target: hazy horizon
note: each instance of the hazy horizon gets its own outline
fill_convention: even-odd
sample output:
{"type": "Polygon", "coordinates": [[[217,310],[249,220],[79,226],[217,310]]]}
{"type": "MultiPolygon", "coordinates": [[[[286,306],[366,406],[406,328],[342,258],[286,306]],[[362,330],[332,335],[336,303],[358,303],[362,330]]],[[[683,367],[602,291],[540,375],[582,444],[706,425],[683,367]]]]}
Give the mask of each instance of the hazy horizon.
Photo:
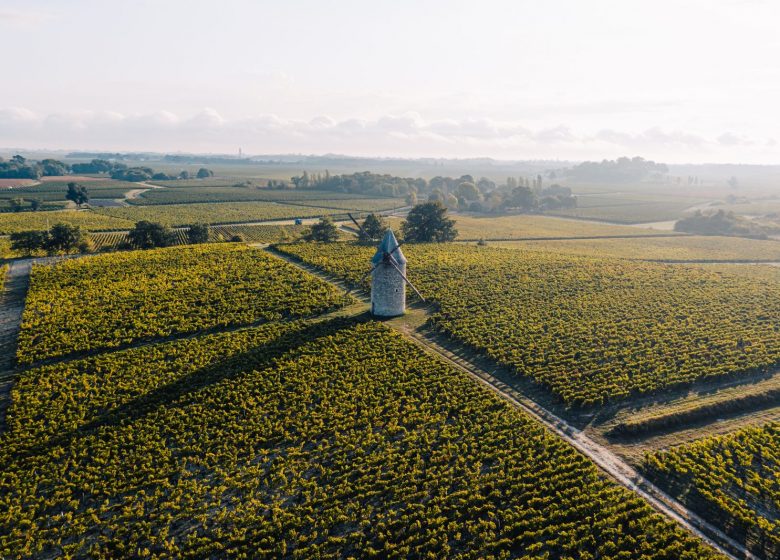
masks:
{"type": "Polygon", "coordinates": [[[650,4],[599,2],[417,2],[375,3],[299,1],[281,4],[230,0],[221,3],[180,1],[119,3],[78,0],[71,2],[9,0],[0,9],[0,43],[6,53],[7,86],[0,89],[0,146],[33,150],[139,151],[234,154],[241,147],[246,154],[344,154],[367,157],[493,158],[499,160],[584,160],[636,155],[670,163],[780,163],[775,105],[780,83],[775,61],[780,43],[772,31],[779,9],[769,1],[661,2],[650,4]]]}

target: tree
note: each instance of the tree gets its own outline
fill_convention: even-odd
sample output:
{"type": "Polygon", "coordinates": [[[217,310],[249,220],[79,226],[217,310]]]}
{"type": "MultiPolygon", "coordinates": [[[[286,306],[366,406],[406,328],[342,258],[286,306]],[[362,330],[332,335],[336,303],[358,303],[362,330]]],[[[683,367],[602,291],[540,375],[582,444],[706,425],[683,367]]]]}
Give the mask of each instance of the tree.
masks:
{"type": "Polygon", "coordinates": [[[16,197],[9,200],[9,206],[13,212],[19,212],[23,209],[24,203],[24,198],[16,197]]]}
{"type": "Polygon", "coordinates": [[[81,205],[89,202],[89,195],[87,190],[84,186],[71,181],[67,186],[67,192],[65,198],[75,203],[80,209],[81,205]]]}
{"type": "Polygon", "coordinates": [[[213,177],[214,173],[210,170],[206,168],[200,168],[195,176],[199,179],[207,178],[209,177],[213,177]]]}
{"type": "Polygon", "coordinates": [[[330,217],[326,216],[321,218],[320,221],[312,226],[309,232],[304,238],[310,241],[331,242],[338,240],[339,235],[338,230],[330,217]]]}
{"type": "Polygon", "coordinates": [[[128,237],[132,246],[141,249],[145,249],[170,246],[174,241],[174,236],[170,229],[159,223],[155,223],[144,220],[136,223],[133,229],[129,232],[128,237]]]}
{"type": "Polygon", "coordinates": [[[442,242],[455,240],[458,231],[454,228],[454,221],[447,217],[447,209],[439,202],[427,202],[416,206],[411,210],[402,225],[402,230],[405,240],[411,242],[442,242]]]}
{"type": "Polygon", "coordinates": [[[190,175],[188,171],[184,170],[179,173],[178,178],[181,179],[185,180],[190,178],[190,175]]]}
{"type": "Polygon", "coordinates": [[[510,208],[518,208],[524,211],[528,211],[536,207],[537,200],[536,195],[528,186],[515,187],[505,201],[504,206],[510,208]]]}
{"type": "Polygon", "coordinates": [[[410,191],[407,195],[405,200],[407,205],[412,206],[416,205],[418,201],[418,197],[416,192],[412,191],[410,191]]]}
{"type": "Polygon", "coordinates": [[[41,200],[37,198],[34,198],[29,200],[32,211],[37,211],[41,208],[42,204],[41,200]]]}
{"type": "Polygon", "coordinates": [[[82,252],[86,252],[89,248],[86,235],[80,226],[76,226],[62,223],[57,223],[49,231],[46,243],[46,249],[49,254],[68,253],[76,249],[82,252]]]}
{"type": "Polygon", "coordinates": [[[23,231],[23,232],[10,233],[11,249],[27,256],[42,250],[46,249],[48,237],[48,232],[42,231],[23,231]]]}
{"type": "Polygon", "coordinates": [[[188,241],[192,244],[207,243],[209,240],[209,229],[208,225],[204,224],[193,224],[189,226],[187,233],[188,237],[188,241]]]}
{"type": "Polygon", "coordinates": [[[457,196],[462,198],[467,201],[471,201],[478,200],[480,196],[480,192],[475,184],[470,182],[464,182],[459,184],[456,191],[457,196]]]}
{"type": "Polygon", "coordinates": [[[387,228],[387,226],[383,219],[372,212],[365,219],[362,225],[363,229],[369,237],[371,239],[378,239],[383,235],[387,228]]]}

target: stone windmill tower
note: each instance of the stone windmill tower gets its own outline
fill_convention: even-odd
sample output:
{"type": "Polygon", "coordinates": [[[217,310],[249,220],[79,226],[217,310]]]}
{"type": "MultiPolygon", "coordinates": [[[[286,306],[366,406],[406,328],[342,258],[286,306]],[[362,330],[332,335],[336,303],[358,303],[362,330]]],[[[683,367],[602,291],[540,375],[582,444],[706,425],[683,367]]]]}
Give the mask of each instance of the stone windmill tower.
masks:
{"type": "Polygon", "coordinates": [[[393,232],[388,228],[372,259],[371,309],[373,315],[389,317],[405,314],[406,296],[406,267],[407,261],[393,232]]]}
{"type": "MultiPolygon", "coordinates": [[[[406,284],[410,286],[422,301],[426,301],[406,276],[406,267],[407,261],[392,230],[387,229],[371,261],[371,269],[364,275],[359,284],[370,274],[372,279],[371,292],[371,314],[380,317],[392,317],[404,314],[406,305],[406,284]]],[[[362,227],[355,222],[362,231],[362,227]]]]}

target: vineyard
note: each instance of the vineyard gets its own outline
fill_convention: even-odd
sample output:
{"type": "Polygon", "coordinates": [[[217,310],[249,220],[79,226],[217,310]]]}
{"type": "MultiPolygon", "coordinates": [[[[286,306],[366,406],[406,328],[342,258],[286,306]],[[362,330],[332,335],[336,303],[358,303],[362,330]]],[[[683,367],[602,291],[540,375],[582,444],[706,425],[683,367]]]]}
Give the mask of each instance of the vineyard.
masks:
{"type": "Polygon", "coordinates": [[[667,488],[682,501],[707,518],[723,526],[734,538],[747,543],[754,552],[767,559],[780,557],[780,489],[777,484],[780,479],[780,424],[769,424],[759,427],[750,427],[728,435],[708,438],[648,456],[645,460],[644,469],[660,485],[667,488]]]}
{"type": "Polygon", "coordinates": [[[274,190],[253,187],[217,186],[199,186],[195,187],[187,187],[152,189],[129,202],[138,205],[150,205],[196,203],[214,203],[255,201],[278,202],[287,202],[312,206],[333,207],[341,209],[367,210],[367,211],[388,209],[405,205],[404,199],[384,198],[369,198],[358,195],[325,191],[274,190]]]}
{"type": "Polygon", "coordinates": [[[117,557],[432,558],[497,558],[706,559],[716,555],[626,490],[604,480],[595,467],[565,443],[491,393],[381,325],[340,320],[321,323],[287,322],[120,351],[24,372],[14,389],[8,429],[0,442],[0,555],[8,557],[117,557]]]}
{"type": "Polygon", "coordinates": [[[780,243],[773,240],[757,240],[733,237],[707,236],[682,236],[678,237],[647,237],[628,239],[553,240],[525,242],[498,242],[494,245],[533,250],[598,257],[610,257],[643,260],[655,260],[688,262],[695,261],[709,262],[726,261],[780,261],[780,243]]]}
{"type": "Polygon", "coordinates": [[[337,307],[344,301],[344,296],[336,289],[277,258],[242,245],[217,244],[109,254],[62,262],[54,266],[35,266],[31,274],[31,282],[19,336],[17,356],[20,363],[29,363],[55,356],[98,349],[119,347],[141,339],[151,339],[221,327],[312,315],[337,307]]]}
{"type": "Polygon", "coordinates": [[[63,223],[80,226],[88,231],[115,230],[126,230],[133,227],[134,222],[118,217],[106,215],[93,211],[61,210],[63,211],[32,212],[0,213],[0,234],[8,234],[16,232],[34,230],[45,230],[57,223],[63,223]]]}
{"type": "Polygon", "coordinates": [[[670,200],[662,202],[638,202],[634,204],[621,204],[587,207],[580,207],[571,209],[557,210],[551,214],[560,216],[603,221],[625,224],[653,222],[679,219],[690,206],[703,200],[689,200],[683,199],[678,201],[670,200]]]}
{"type": "MultiPolygon", "coordinates": [[[[43,201],[65,201],[65,195],[67,191],[67,186],[70,180],[61,181],[47,181],[38,185],[18,187],[12,189],[0,190],[0,199],[8,199],[16,197],[31,198],[36,198],[43,201]]],[[[84,183],[92,198],[122,198],[126,192],[138,187],[135,183],[107,180],[98,180],[84,183]]]]}
{"type": "MultiPolygon", "coordinates": [[[[404,250],[410,262],[409,276],[426,297],[435,301],[438,307],[430,319],[434,326],[478,351],[547,386],[567,404],[588,407],[687,384],[697,380],[765,370],[780,362],[780,286],[749,275],[699,267],[587,258],[542,252],[458,245],[406,245],[404,250]]],[[[280,245],[280,250],[354,283],[362,276],[375,249],[347,243],[325,245],[303,244],[280,245]]]]}
{"type": "MultiPolygon", "coordinates": [[[[343,214],[343,210],[326,209],[294,205],[287,205],[270,202],[245,202],[239,203],[189,204],[171,204],[151,206],[97,208],[94,212],[113,218],[134,223],[141,220],[157,222],[170,226],[183,226],[194,223],[223,224],[286,219],[315,217],[332,214],[343,214]]],[[[3,218],[0,214],[0,226],[3,218]]]]}
{"type": "Polygon", "coordinates": [[[455,215],[458,240],[537,238],[591,237],[617,235],[658,235],[658,231],[635,227],[604,224],[585,221],[534,215],[490,216],[479,217],[473,216],[455,215]]]}

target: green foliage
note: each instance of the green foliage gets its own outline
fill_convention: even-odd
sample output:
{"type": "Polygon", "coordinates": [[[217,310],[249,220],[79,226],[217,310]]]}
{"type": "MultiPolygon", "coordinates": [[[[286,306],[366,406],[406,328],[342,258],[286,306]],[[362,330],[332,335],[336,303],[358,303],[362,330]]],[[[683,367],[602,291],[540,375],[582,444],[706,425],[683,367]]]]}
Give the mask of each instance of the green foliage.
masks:
{"type": "Polygon", "coordinates": [[[49,229],[53,223],[66,223],[79,226],[88,231],[121,230],[127,230],[133,226],[133,222],[118,218],[102,215],[92,211],[62,210],[64,211],[6,213],[0,212],[0,234],[6,234],[34,230],[40,231],[49,229]]]}
{"type": "Polygon", "coordinates": [[[439,202],[427,202],[416,206],[410,211],[402,225],[403,239],[409,242],[444,242],[454,240],[457,236],[457,231],[454,227],[454,221],[447,217],[447,209],[439,202]]]}
{"type": "Polygon", "coordinates": [[[51,255],[65,253],[70,253],[75,250],[86,252],[89,248],[87,235],[80,226],[61,223],[57,223],[49,231],[35,231],[15,232],[10,235],[11,250],[27,256],[37,253],[44,252],[51,255]]]}
{"type": "Polygon", "coordinates": [[[210,234],[208,225],[204,224],[193,224],[188,227],[187,233],[189,242],[193,244],[206,243],[209,241],[210,234]]]}
{"type": "Polygon", "coordinates": [[[364,220],[362,224],[362,230],[360,234],[362,237],[364,231],[369,239],[380,239],[384,234],[388,226],[382,218],[371,212],[364,220]]]}
{"type": "MultiPolygon", "coordinates": [[[[591,406],[687,384],[697,380],[764,371],[780,362],[780,338],[776,335],[780,317],[780,284],[734,271],[590,258],[523,250],[462,245],[404,245],[409,277],[427,299],[437,302],[439,311],[431,317],[434,325],[462,342],[548,387],[568,405],[591,406]]],[[[364,264],[373,255],[373,248],[352,244],[342,243],[312,247],[305,244],[282,245],[279,249],[355,283],[364,273],[364,264]]]]}
{"type": "Polygon", "coordinates": [[[0,441],[0,554],[9,557],[46,557],[303,558],[342,559],[351,557],[404,558],[598,558],[606,560],[703,560],[717,556],[625,489],[607,481],[591,463],[538,424],[485,389],[380,324],[287,322],[117,352],[23,372],[14,387],[8,429],[0,441]]]}
{"type": "Polygon", "coordinates": [[[780,479],[780,424],[771,423],[760,427],[749,427],[731,434],[707,438],[650,455],[645,458],[644,469],[650,477],[710,521],[725,528],[729,535],[748,546],[756,554],[767,559],[780,557],[780,491],[777,484],[780,479]]]}
{"type": "Polygon", "coordinates": [[[79,207],[89,201],[89,195],[86,187],[71,181],[67,187],[67,191],[65,198],[75,203],[79,207]]]}
{"type": "Polygon", "coordinates": [[[320,221],[312,225],[309,232],[305,237],[307,240],[312,241],[328,243],[336,241],[339,239],[339,234],[338,229],[331,218],[326,216],[321,218],[320,221]]]}
{"type": "Polygon", "coordinates": [[[128,232],[128,240],[131,245],[138,249],[146,249],[166,247],[175,244],[175,239],[173,233],[168,227],[158,223],[143,220],[136,223],[133,229],[128,232]]]}
{"type": "Polygon", "coordinates": [[[19,336],[17,357],[21,363],[29,363],[49,357],[96,349],[118,347],[140,339],[150,339],[214,328],[311,315],[335,308],[345,300],[339,290],[277,258],[246,246],[219,244],[116,253],[62,262],[52,266],[34,266],[19,336]]]}
{"type": "Polygon", "coordinates": [[[763,239],[767,239],[767,233],[761,226],[746,219],[737,216],[732,212],[726,212],[722,209],[710,214],[704,214],[699,211],[676,222],[674,227],[674,231],[712,235],[730,235],[763,239]]]}
{"type": "Polygon", "coordinates": [[[214,176],[214,172],[206,168],[200,168],[197,172],[196,176],[198,179],[202,179],[212,177],[214,176]]]}

